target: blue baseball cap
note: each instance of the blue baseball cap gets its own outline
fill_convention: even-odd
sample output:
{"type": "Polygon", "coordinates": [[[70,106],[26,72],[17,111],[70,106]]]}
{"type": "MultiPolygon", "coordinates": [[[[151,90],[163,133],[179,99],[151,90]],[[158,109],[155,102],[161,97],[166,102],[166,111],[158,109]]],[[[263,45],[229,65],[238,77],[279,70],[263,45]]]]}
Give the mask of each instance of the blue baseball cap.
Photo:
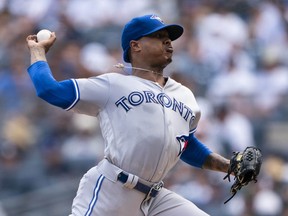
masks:
{"type": "Polygon", "coordinates": [[[161,19],[161,18],[156,15],[152,14],[134,18],[126,24],[122,32],[122,39],[121,37],[123,53],[123,58],[125,62],[130,63],[129,56],[128,58],[128,54],[130,47],[130,41],[133,40],[137,40],[144,36],[146,36],[160,30],[165,29],[168,31],[169,37],[172,41],[177,39],[178,38],[182,35],[184,30],[182,26],[176,24],[166,25],[164,23],[161,19]]]}

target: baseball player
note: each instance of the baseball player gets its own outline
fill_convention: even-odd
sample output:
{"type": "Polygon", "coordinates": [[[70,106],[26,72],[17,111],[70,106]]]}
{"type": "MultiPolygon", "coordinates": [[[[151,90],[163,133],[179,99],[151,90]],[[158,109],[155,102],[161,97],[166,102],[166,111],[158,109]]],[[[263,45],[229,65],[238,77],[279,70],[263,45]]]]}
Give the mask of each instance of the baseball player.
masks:
{"type": "Polygon", "coordinates": [[[122,34],[122,44],[124,61],[132,65],[132,75],[125,75],[117,73],[107,73],[96,77],[64,80],[59,82],[54,79],[46,59],[45,54],[54,43],[56,39],[54,31],[48,40],[37,42],[36,35],[27,36],[27,42],[31,56],[31,64],[28,71],[39,97],[51,104],[64,109],[97,117],[100,123],[101,129],[105,142],[105,157],[98,165],[90,169],[83,177],[80,182],[77,194],[73,201],[71,215],[78,216],[157,216],[173,216],[177,215],[194,216],[208,215],[191,202],[164,187],[162,180],[166,175],[180,159],[193,166],[223,172],[227,172],[229,165],[229,160],[211,151],[194,136],[200,116],[200,111],[194,96],[189,89],[172,79],[163,75],[163,70],[172,60],[173,48],[171,43],[183,34],[183,27],[175,24],[167,25],[156,15],[146,15],[134,18],[125,25],[122,34]]]}

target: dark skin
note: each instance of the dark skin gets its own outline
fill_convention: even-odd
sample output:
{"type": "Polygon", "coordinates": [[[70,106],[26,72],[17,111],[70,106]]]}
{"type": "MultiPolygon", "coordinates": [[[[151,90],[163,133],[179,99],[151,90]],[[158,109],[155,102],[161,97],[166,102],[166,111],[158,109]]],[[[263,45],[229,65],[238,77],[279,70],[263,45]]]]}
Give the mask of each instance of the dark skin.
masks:
{"type": "Polygon", "coordinates": [[[215,171],[219,171],[222,172],[227,173],[227,172],[229,168],[230,160],[229,160],[218,154],[213,152],[207,158],[202,167],[203,169],[207,169],[215,171]]]}
{"type": "MultiPolygon", "coordinates": [[[[132,74],[139,77],[156,82],[161,86],[164,87],[167,80],[163,75],[163,70],[168,64],[172,62],[173,46],[172,48],[171,40],[167,31],[166,30],[162,30],[152,34],[148,36],[143,37],[136,41],[132,40],[130,43],[131,51],[131,63],[133,67],[143,68],[151,71],[151,72],[134,69],[132,74]]],[[[49,50],[56,40],[56,34],[53,32],[48,40],[37,42],[37,38],[36,35],[29,35],[26,39],[27,45],[30,51],[31,59],[31,64],[32,64],[38,61],[47,61],[46,54],[49,50]]],[[[203,165],[202,169],[206,169],[223,172],[227,173],[229,166],[230,160],[227,159],[216,153],[211,153],[207,158],[203,165]]]]}
{"type": "Polygon", "coordinates": [[[172,56],[173,50],[170,38],[168,33],[165,29],[152,34],[148,36],[143,37],[136,41],[132,40],[130,43],[131,51],[131,63],[133,67],[143,68],[153,71],[152,73],[134,69],[132,74],[158,83],[163,87],[167,81],[163,76],[163,70],[168,64],[172,62],[172,56]]]}

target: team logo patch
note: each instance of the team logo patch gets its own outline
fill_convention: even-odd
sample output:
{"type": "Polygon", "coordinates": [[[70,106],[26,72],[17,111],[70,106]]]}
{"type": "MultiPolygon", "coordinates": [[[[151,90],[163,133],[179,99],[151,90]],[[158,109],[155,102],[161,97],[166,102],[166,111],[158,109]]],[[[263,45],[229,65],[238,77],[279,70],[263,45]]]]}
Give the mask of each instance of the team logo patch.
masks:
{"type": "Polygon", "coordinates": [[[164,24],[164,23],[160,17],[156,15],[153,15],[149,18],[151,19],[155,19],[164,24]]]}
{"type": "Polygon", "coordinates": [[[179,151],[178,156],[180,156],[185,150],[188,144],[188,142],[189,136],[183,135],[179,136],[176,137],[176,138],[179,144],[179,151]]]}

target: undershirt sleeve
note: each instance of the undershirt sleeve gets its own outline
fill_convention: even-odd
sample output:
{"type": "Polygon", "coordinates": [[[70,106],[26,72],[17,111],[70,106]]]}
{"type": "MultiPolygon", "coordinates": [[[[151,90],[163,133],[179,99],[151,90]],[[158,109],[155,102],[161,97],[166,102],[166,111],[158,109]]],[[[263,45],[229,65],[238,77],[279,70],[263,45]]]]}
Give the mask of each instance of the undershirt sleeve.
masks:
{"type": "Polygon", "coordinates": [[[49,103],[55,106],[60,107],[66,110],[70,109],[76,104],[79,99],[79,94],[77,84],[74,80],[66,80],[58,82],[54,78],[47,62],[43,61],[38,61],[31,65],[27,70],[36,90],[37,96],[49,103]]]}
{"type": "Polygon", "coordinates": [[[183,153],[181,154],[180,159],[192,166],[199,167],[197,168],[202,168],[203,165],[208,155],[209,155],[213,152],[211,150],[202,143],[195,137],[194,133],[191,133],[190,132],[187,146],[183,153]]]}

